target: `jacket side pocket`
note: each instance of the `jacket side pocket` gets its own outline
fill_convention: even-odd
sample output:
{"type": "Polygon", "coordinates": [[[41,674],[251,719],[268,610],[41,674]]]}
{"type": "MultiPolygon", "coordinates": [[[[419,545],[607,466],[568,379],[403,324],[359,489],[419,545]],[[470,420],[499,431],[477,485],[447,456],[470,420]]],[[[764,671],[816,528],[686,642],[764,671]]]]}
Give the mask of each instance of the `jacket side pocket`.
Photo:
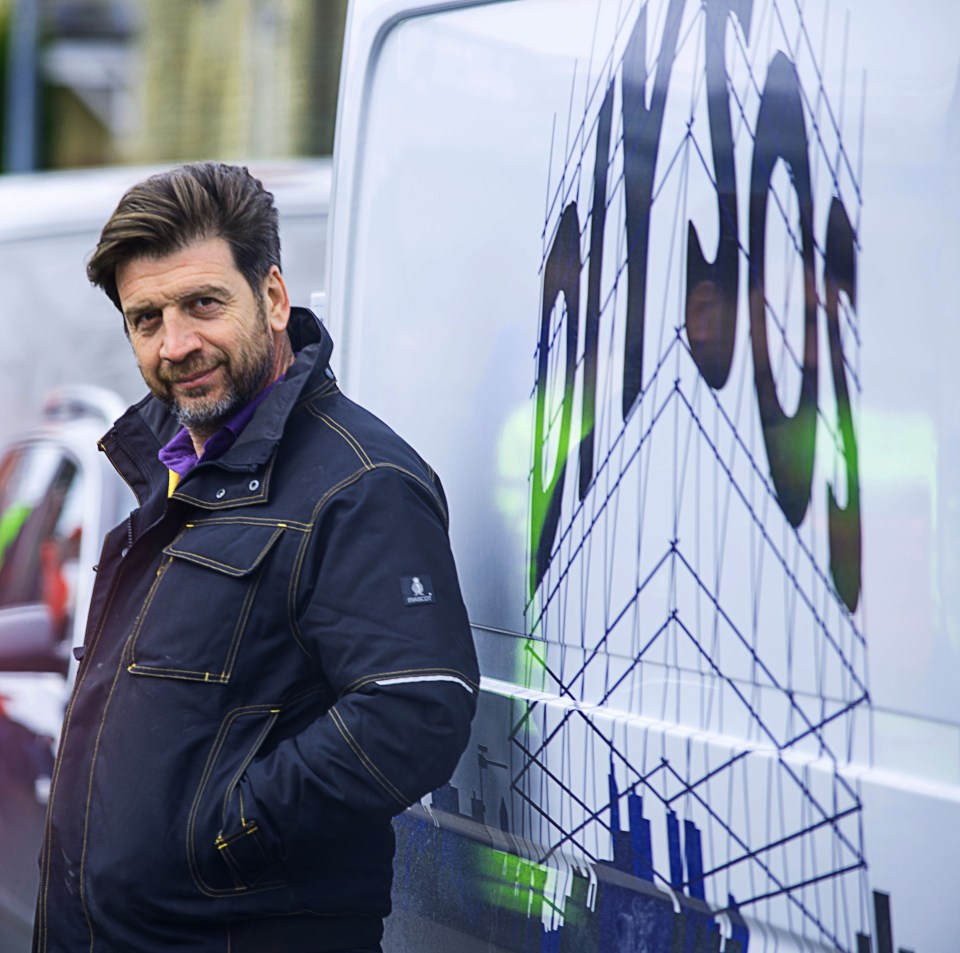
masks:
{"type": "Polygon", "coordinates": [[[207,761],[189,814],[186,838],[187,859],[194,883],[201,892],[209,896],[221,896],[285,887],[279,876],[280,849],[275,840],[269,836],[256,817],[247,815],[255,806],[244,804],[240,782],[246,769],[263,745],[280,713],[279,709],[266,706],[251,706],[230,712],[222,723],[207,761]]]}

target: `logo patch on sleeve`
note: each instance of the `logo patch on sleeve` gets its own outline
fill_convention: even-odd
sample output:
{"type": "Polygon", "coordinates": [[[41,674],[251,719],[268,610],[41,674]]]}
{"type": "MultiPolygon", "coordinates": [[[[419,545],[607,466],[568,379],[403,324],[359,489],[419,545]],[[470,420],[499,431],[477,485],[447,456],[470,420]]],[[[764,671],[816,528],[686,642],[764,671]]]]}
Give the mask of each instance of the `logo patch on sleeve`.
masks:
{"type": "Polygon", "coordinates": [[[404,601],[407,606],[421,605],[435,602],[431,578],[427,575],[418,575],[420,576],[400,577],[401,589],[404,601]]]}

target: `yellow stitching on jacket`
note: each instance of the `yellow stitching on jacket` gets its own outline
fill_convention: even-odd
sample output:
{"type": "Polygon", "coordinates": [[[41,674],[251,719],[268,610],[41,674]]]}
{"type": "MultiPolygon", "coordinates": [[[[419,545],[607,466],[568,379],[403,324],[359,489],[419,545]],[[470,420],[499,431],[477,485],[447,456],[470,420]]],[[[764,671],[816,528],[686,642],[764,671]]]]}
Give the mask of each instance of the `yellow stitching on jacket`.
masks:
{"type": "Polygon", "coordinates": [[[239,651],[240,643],[248,621],[261,581],[262,573],[258,573],[256,579],[248,588],[234,632],[224,665],[222,676],[224,682],[228,681],[232,674],[237,655],[239,651]]]}
{"type": "MultiPolygon", "coordinates": [[[[305,522],[292,520],[288,518],[262,517],[244,513],[234,516],[204,516],[184,525],[184,529],[201,529],[211,526],[269,526],[306,532],[310,530],[310,524],[305,522]]],[[[182,538],[182,532],[176,539],[182,538]]]]}
{"type": "Polygon", "coordinates": [[[196,867],[195,844],[196,817],[199,810],[199,806],[226,738],[233,723],[240,715],[248,712],[243,708],[230,711],[222,721],[210,752],[207,757],[188,817],[186,836],[186,846],[188,862],[194,882],[203,892],[207,892],[199,876],[199,871],[196,867]]]}
{"type": "MultiPolygon", "coordinates": [[[[444,524],[448,523],[449,517],[447,510],[435,486],[418,475],[402,466],[389,462],[373,463],[371,459],[357,439],[341,424],[329,415],[308,406],[308,411],[344,437],[364,464],[367,469],[393,469],[405,474],[422,486],[428,491],[436,502],[444,518],[444,524]]],[[[435,478],[435,473],[428,463],[424,462],[431,479],[435,478]]]]}
{"type": "Polygon", "coordinates": [[[246,495],[242,498],[234,499],[226,499],[222,501],[210,501],[191,496],[180,488],[175,491],[172,498],[193,503],[205,509],[211,510],[222,509],[230,507],[242,507],[262,502],[268,497],[270,480],[275,463],[276,455],[274,454],[269,460],[263,475],[260,480],[260,492],[255,495],[246,495]]]}
{"type": "MultiPolygon", "coordinates": [[[[51,825],[52,814],[48,812],[45,824],[42,877],[38,894],[38,918],[39,922],[38,937],[42,951],[47,949],[47,895],[49,890],[50,868],[50,857],[52,848],[51,825]]],[[[92,638],[88,649],[91,657],[97,646],[112,605],[119,589],[119,583],[124,573],[124,565],[122,562],[115,576],[105,605],[102,611],[97,629],[92,638]]],[[[85,667],[79,675],[65,715],[59,748],[62,750],[70,730],[73,710],[80,687],[87,676],[88,668],[85,667]]],[[[57,785],[60,769],[60,761],[58,756],[54,766],[48,803],[51,810],[57,794],[57,785]]]]}
{"type": "MultiPolygon", "coordinates": [[[[256,753],[260,749],[277,720],[276,716],[280,714],[280,709],[274,708],[270,710],[271,717],[264,724],[247,756],[243,758],[234,775],[231,779],[225,791],[221,811],[221,818],[225,821],[230,797],[256,753]]],[[[241,822],[244,823],[244,810],[242,800],[242,792],[237,792],[240,796],[240,810],[241,822]]]]}
{"type": "Polygon", "coordinates": [[[393,797],[404,807],[411,803],[388,779],[365,753],[360,745],[352,735],[336,708],[332,707],[328,713],[350,748],[368,771],[389,794],[393,797]]]}
{"type": "Polygon", "coordinates": [[[135,675],[162,678],[175,678],[186,681],[217,684],[228,684],[229,678],[222,675],[214,675],[210,672],[162,667],[135,663],[128,666],[128,672],[135,675]]]}
{"type": "Polygon", "coordinates": [[[158,569],[156,575],[136,617],[128,643],[131,664],[136,664],[135,653],[136,641],[142,626],[143,621],[155,596],[156,591],[163,576],[172,562],[172,557],[168,556],[158,569]]]}
{"type": "Polygon", "coordinates": [[[132,662],[127,670],[134,674],[157,677],[172,677],[190,681],[197,681],[205,683],[227,684],[231,677],[241,641],[260,583],[259,573],[256,580],[248,586],[220,674],[216,675],[210,672],[191,669],[182,669],[132,662]]]}
{"type": "MultiPolygon", "coordinates": [[[[176,540],[165,548],[164,552],[188,561],[214,569],[219,570],[234,577],[241,577],[256,569],[276,542],[283,534],[284,527],[281,523],[276,528],[274,532],[263,546],[250,565],[245,567],[239,567],[230,565],[201,554],[183,549],[175,548],[176,540]]],[[[183,538],[183,533],[177,539],[183,538]]]]}
{"type": "Polygon", "coordinates": [[[312,407],[308,406],[308,411],[315,417],[320,420],[336,433],[340,435],[354,451],[363,464],[366,469],[372,469],[373,464],[360,443],[356,439],[345,427],[329,415],[319,411],[312,407]]]}
{"type": "MultiPolygon", "coordinates": [[[[212,897],[230,896],[239,893],[252,894],[284,886],[282,881],[273,881],[253,887],[239,885],[232,888],[214,888],[204,882],[200,874],[196,856],[196,826],[200,805],[231,728],[236,719],[246,714],[270,714],[268,721],[272,726],[281,708],[265,704],[234,709],[224,717],[205,765],[188,817],[186,836],[186,848],[188,863],[193,881],[197,888],[206,895],[212,897]]],[[[256,749],[251,747],[255,755],[256,749]]]]}
{"type": "Polygon", "coordinates": [[[449,519],[448,512],[434,486],[433,486],[414,473],[399,465],[387,462],[375,464],[377,469],[392,469],[405,474],[422,486],[428,491],[436,502],[444,518],[444,524],[446,525],[449,519]]]}
{"type": "MultiPolygon", "coordinates": [[[[365,474],[381,470],[391,469],[406,475],[428,490],[439,506],[446,522],[447,513],[435,489],[415,474],[398,465],[378,463],[350,474],[328,489],[315,505],[311,518],[310,529],[301,542],[292,570],[288,587],[288,618],[291,630],[297,643],[309,658],[314,659],[314,654],[309,648],[298,621],[296,613],[296,592],[299,586],[300,576],[310,538],[322,511],[329,501],[342,490],[356,482],[365,474]]],[[[313,414],[319,418],[327,415],[320,415],[311,410],[313,414]]]]}
{"type": "Polygon", "coordinates": [[[310,392],[300,397],[295,405],[295,409],[299,409],[308,404],[314,400],[324,399],[339,392],[339,387],[334,381],[326,381],[317,388],[310,392]]]}
{"type": "Polygon", "coordinates": [[[311,532],[306,535],[301,543],[291,574],[288,589],[288,603],[290,607],[290,614],[291,630],[297,643],[310,659],[316,661],[315,655],[308,647],[295,615],[295,592],[298,585],[307,545],[320,512],[329,500],[341,490],[357,481],[365,473],[370,471],[362,469],[353,472],[329,489],[320,499],[315,506],[311,519],[311,532]]]}
{"type": "Polygon", "coordinates": [[[308,648],[298,623],[296,609],[296,590],[306,551],[311,535],[309,532],[303,536],[294,558],[288,578],[287,603],[287,615],[288,627],[295,642],[311,661],[316,661],[313,655],[308,648]]]}
{"type": "Polygon", "coordinates": [[[85,868],[89,829],[90,814],[97,760],[101,739],[105,726],[110,705],[123,668],[129,645],[129,639],[121,654],[110,690],[103,706],[100,723],[90,761],[87,796],[85,805],[83,838],[82,842],[79,879],[79,888],[81,904],[88,927],[90,938],[90,947],[92,952],[95,939],[92,922],[86,902],[85,877],[85,868]]]}
{"type": "MultiPolygon", "coordinates": [[[[254,567],[253,571],[260,570],[252,583],[248,583],[230,642],[219,675],[206,671],[140,663],[135,659],[136,643],[142,630],[142,623],[154,598],[156,588],[172,561],[171,556],[155,580],[148,594],[134,627],[130,649],[130,663],[127,670],[132,674],[156,677],[170,677],[206,683],[225,684],[229,682],[238,652],[240,643],[258,590],[262,573],[262,563],[254,567]]],[[[259,561],[272,544],[282,533],[282,529],[277,529],[258,558],[259,561]]]]}

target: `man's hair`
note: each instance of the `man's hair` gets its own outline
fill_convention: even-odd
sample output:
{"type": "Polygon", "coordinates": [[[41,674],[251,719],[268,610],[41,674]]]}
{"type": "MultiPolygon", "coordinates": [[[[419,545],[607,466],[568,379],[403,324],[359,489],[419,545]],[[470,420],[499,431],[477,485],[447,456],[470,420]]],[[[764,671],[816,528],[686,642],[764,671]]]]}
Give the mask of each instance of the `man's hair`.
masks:
{"type": "Polygon", "coordinates": [[[212,162],[190,163],[154,175],[128,190],[103,228],[97,247],[87,265],[87,275],[93,285],[102,288],[118,309],[122,311],[116,280],[117,268],[138,257],[159,258],[183,249],[195,241],[221,237],[230,245],[235,264],[255,294],[259,295],[263,280],[275,264],[280,269],[280,244],[277,213],[271,193],[244,167],[212,162]]]}

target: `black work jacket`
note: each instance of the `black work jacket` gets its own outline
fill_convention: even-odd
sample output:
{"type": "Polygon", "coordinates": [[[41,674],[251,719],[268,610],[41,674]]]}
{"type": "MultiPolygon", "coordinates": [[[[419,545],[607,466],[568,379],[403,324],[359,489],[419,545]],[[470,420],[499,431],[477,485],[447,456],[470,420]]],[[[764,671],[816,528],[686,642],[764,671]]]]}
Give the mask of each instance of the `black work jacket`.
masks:
{"type": "Polygon", "coordinates": [[[109,533],[102,553],[75,690],[67,710],[49,802],[35,933],[38,953],[227,950],[237,925],[292,914],[384,916],[389,912],[393,836],[389,818],[447,780],[467,740],[480,677],[448,540],[444,494],[431,468],[385,424],[343,396],[327,370],[333,343],[310,312],[294,308],[289,331],[298,358],[224,456],[195,466],[168,499],[167,472],[156,456],[177,425],[153,397],[130,408],[100,444],[141,502],[127,523],[109,533]]]}

